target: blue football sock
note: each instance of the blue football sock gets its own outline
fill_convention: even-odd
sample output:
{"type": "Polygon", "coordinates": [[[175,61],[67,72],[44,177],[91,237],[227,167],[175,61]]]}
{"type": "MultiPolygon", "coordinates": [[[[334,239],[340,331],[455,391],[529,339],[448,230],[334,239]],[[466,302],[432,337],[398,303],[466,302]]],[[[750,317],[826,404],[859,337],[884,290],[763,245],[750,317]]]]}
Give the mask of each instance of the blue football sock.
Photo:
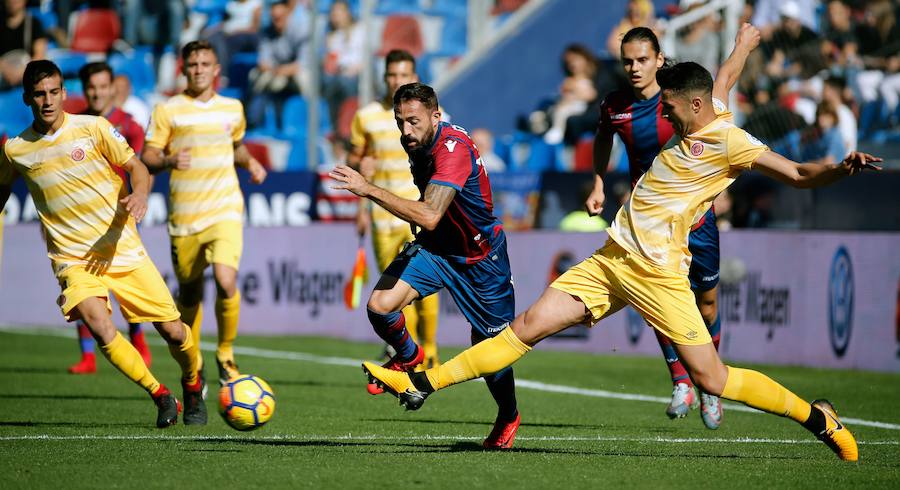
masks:
{"type": "Polygon", "coordinates": [[[498,418],[508,422],[514,420],[517,414],[517,405],[513,369],[509,367],[484,378],[491,394],[498,406],[498,418]]]}
{"type": "Polygon", "coordinates": [[[405,317],[401,311],[397,311],[384,314],[377,313],[367,308],[368,317],[376,334],[396,350],[403,360],[407,361],[413,359],[417,352],[417,346],[410,336],[405,325],[405,317]]]}

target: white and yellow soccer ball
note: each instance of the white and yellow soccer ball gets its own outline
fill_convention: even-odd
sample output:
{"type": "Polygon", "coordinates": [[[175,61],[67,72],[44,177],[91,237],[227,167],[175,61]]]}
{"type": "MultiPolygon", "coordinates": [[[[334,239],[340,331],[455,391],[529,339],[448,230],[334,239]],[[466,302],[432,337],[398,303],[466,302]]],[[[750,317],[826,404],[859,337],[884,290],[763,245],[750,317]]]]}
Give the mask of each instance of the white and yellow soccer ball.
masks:
{"type": "Polygon", "coordinates": [[[226,423],[233,428],[240,431],[248,431],[257,429],[267,423],[271,418],[275,409],[275,399],[274,392],[266,382],[258,377],[250,375],[240,375],[229,380],[219,391],[219,411],[226,423]]]}

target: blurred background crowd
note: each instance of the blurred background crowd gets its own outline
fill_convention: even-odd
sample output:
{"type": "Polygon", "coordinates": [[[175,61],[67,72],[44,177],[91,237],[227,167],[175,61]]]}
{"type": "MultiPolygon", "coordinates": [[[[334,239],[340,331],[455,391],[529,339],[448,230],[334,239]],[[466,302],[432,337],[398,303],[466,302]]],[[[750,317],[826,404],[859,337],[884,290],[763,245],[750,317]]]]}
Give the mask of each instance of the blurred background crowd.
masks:
{"type": "MultiPolygon", "coordinates": [[[[28,59],[52,58],[66,76],[68,112],[81,112],[86,106],[77,72],[86,62],[105,59],[115,71],[116,104],[146,127],[153,105],[184,88],[177,51],[190,40],[207,39],[216,47],[223,69],[218,84],[219,93],[243,100],[248,123],[248,144],[258,158],[276,172],[323,172],[346,157],[352,117],[359,107],[383,94],[383,58],[391,49],[403,49],[415,56],[420,79],[450,93],[473,67],[483,79],[484,92],[467,87],[467,103],[453,97],[441,101],[454,122],[469,129],[486,161],[505,220],[513,228],[556,227],[581,206],[581,191],[590,181],[592,139],[602,98],[611,91],[628,87],[618,59],[620,37],[633,26],[649,26],[659,35],[666,56],[699,62],[713,72],[730,51],[735,26],[749,21],[762,31],[762,43],[749,60],[732,101],[740,125],[784,155],[798,161],[839,162],[848,151],[860,149],[886,156],[886,166],[900,168],[900,3],[894,0],[716,0],[572,2],[549,0],[3,0],[0,39],[0,135],[16,135],[32,120],[21,100],[21,76],[28,59]],[[552,92],[508,72],[492,56],[508,57],[523,37],[551,31],[553,9],[578,8],[593,5],[579,15],[604,19],[604,31],[590,42],[552,37],[558,58],[534,59],[532,50],[519,50],[515,63],[554,77],[552,92]],[[486,122],[467,115],[507,86],[518,96],[517,106],[500,107],[486,122]]],[[[831,191],[801,194],[750,174],[716,202],[722,226],[808,228],[900,229],[893,211],[878,217],[840,211],[842,199],[895,207],[890,178],[868,179],[831,191]]],[[[628,194],[627,157],[618,144],[608,165],[610,202],[621,202],[628,194]]],[[[603,217],[609,222],[616,207],[610,205],[603,217]]]]}

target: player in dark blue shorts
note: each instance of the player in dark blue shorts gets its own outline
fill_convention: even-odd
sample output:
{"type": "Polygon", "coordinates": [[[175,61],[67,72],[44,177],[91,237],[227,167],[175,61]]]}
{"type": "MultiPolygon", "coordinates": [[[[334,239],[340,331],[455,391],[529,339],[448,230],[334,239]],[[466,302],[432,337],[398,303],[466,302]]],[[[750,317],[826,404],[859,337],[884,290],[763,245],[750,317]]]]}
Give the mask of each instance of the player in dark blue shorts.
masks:
{"type": "MultiPolygon", "coordinates": [[[[659,85],[656,81],[656,72],[665,62],[656,34],[646,27],[638,27],[626,32],[621,44],[621,61],[631,87],[607,95],[601,106],[597,135],[594,142],[594,164],[596,173],[594,189],[586,203],[589,213],[597,214],[602,210],[604,199],[603,179],[613,143],[613,136],[617,134],[624,144],[628,157],[632,187],[652,165],[657,155],[675,134],[670,122],[663,117],[659,85]]],[[[689,249],[692,255],[689,277],[699,309],[717,350],[721,334],[721,326],[717,305],[717,287],[719,275],[719,235],[716,227],[714,210],[710,209],[692,228],[689,237],[689,249]]],[[[669,369],[673,385],[672,399],[666,409],[669,418],[680,418],[699,405],[693,384],[669,339],[654,329],[669,369]]],[[[759,38],[759,32],[749,24],[742,27],[736,39],[735,49],[720,69],[716,79],[727,84],[728,91],[733,86],[742,70],[747,55],[759,38]]],[[[722,407],[718,397],[702,393],[699,398],[702,402],[701,418],[709,429],[717,429],[722,420],[722,407]]]]}
{"type": "MultiPolygon", "coordinates": [[[[376,333],[398,353],[383,366],[397,371],[412,371],[423,362],[424,352],[411,338],[406,328],[402,308],[414,301],[446,288],[472,327],[472,344],[496,336],[508,326],[515,316],[514,293],[505,237],[501,222],[494,216],[490,183],[477,149],[463,128],[441,122],[437,98],[432,87],[414,82],[401,87],[394,95],[395,118],[402,134],[401,141],[410,158],[412,175],[422,195],[418,201],[404,199],[369,183],[358,173],[346,166],[337,166],[330,176],[342,183],[335,188],[348,190],[360,196],[368,198],[418,229],[415,241],[408,244],[382,274],[367,304],[368,316],[376,333]]],[[[507,368],[484,379],[498,406],[498,411],[493,430],[482,444],[488,449],[508,449],[512,446],[520,421],[516,401],[512,368],[507,368]]],[[[383,393],[384,387],[370,378],[368,391],[373,394],[383,393]]]]}

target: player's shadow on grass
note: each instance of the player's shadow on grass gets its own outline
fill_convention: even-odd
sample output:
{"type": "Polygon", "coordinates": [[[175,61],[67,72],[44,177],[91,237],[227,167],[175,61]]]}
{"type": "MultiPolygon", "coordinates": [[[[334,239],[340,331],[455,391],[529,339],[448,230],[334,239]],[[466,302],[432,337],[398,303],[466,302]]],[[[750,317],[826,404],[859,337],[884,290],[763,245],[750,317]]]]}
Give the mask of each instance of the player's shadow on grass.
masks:
{"type": "Polygon", "coordinates": [[[87,395],[83,394],[79,395],[51,394],[10,394],[0,394],[0,399],[19,400],[25,399],[40,400],[93,400],[146,401],[146,397],[113,395],[87,395]]]}
{"type": "MultiPolygon", "coordinates": [[[[374,422],[408,423],[425,424],[441,424],[491,426],[492,421],[488,420],[481,421],[461,420],[433,419],[406,419],[384,418],[368,418],[361,421],[374,422]]],[[[559,423],[535,423],[529,422],[523,426],[533,427],[556,428],[588,429],[595,430],[607,429],[608,426],[589,424],[559,423]]]]}
{"type": "Polygon", "coordinates": [[[280,386],[295,386],[321,388],[342,388],[340,389],[348,388],[361,389],[361,383],[348,383],[322,382],[310,380],[272,380],[266,379],[267,383],[275,389],[276,389],[280,386]]]}
{"type": "Polygon", "coordinates": [[[224,444],[254,445],[276,447],[316,447],[320,448],[331,447],[341,447],[356,446],[360,447],[385,445],[384,443],[375,441],[371,442],[349,441],[315,440],[259,439],[249,438],[211,438],[209,439],[197,439],[197,442],[203,443],[224,444]]]}
{"type": "Polygon", "coordinates": [[[0,368],[0,373],[29,374],[57,374],[61,375],[64,374],[69,375],[63,368],[37,367],[22,367],[4,366],[0,368]]]}

